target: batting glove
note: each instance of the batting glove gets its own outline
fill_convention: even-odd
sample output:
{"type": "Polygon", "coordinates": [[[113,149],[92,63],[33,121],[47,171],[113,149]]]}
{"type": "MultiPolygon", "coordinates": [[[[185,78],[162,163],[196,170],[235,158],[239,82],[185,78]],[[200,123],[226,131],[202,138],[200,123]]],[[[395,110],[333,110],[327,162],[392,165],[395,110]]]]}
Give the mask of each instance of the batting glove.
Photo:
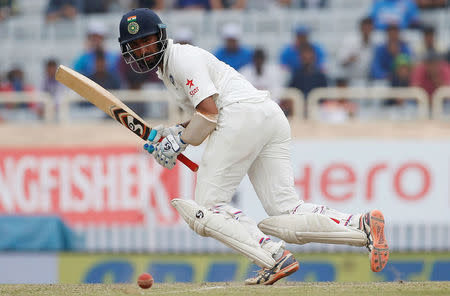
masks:
{"type": "Polygon", "coordinates": [[[172,128],[167,129],[169,133],[161,142],[155,144],[151,144],[143,147],[150,153],[152,153],[156,161],[161,165],[171,170],[175,165],[177,156],[185,150],[188,145],[181,140],[181,135],[183,128],[182,129],[176,126],[172,128]]]}
{"type": "Polygon", "coordinates": [[[178,124],[170,127],[164,127],[163,125],[159,125],[153,128],[152,129],[148,138],[148,143],[144,144],[144,149],[151,153],[155,150],[155,146],[159,141],[162,137],[166,137],[170,134],[179,134],[185,129],[182,125],[178,124]]]}

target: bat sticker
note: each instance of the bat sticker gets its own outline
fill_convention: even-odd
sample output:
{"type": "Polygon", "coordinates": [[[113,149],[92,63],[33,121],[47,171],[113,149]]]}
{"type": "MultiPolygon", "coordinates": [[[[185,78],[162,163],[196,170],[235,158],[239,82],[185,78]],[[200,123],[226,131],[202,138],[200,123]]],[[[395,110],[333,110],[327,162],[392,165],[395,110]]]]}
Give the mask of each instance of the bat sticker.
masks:
{"type": "Polygon", "coordinates": [[[150,132],[150,129],[144,124],[121,108],[114,106],[112,108],[111,106],[111,111],[114,116],[116,120],[140,137],[145,140],[147,140],[150,132]]]}

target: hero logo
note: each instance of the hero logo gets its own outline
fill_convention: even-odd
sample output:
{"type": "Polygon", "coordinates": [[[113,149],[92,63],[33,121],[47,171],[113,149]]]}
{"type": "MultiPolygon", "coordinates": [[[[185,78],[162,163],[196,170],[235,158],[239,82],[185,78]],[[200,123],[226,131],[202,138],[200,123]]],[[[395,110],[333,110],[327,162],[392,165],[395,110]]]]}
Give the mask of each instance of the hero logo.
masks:
{"type": "Polygon", "coordinates": [[[188,93],[192,96],[194,96],[199,90],[199,88],[197,87],[188,93]]]}
{"type": "Polygon", "coordinates": [[[428,200],[433,189],[433,173],[429,163],[424,163],[420,161],[406,161],[402,163],[394,165],[387,162],[377,162],[364,166],[354,166],[350,163],[338,162],[331,162],[322,168],[313,168],[312,164],[307,164],[301,167],[299,176],[295,180],[295,186],[305,201],[309,201],[314,198],[320,197],[329,202],[348,202],[358,197],[363,199],[368,202],[373,202],[384,193],[403,201],[411,202],[428,200]],[[318,187],[314,186],[318,183],[318,187]]]}

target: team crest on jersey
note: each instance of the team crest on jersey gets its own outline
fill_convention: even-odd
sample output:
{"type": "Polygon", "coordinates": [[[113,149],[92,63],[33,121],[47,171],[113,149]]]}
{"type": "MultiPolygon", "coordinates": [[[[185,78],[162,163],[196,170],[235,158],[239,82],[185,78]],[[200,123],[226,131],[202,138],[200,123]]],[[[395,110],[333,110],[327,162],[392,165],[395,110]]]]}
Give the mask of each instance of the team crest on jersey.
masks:
{"type": "Polygon", "coordinates": [[[138,23],[133,21],[128,24],[128,31],[130,34],[134,34],[138,33],[140,27],[139,27],[138,23]]]}

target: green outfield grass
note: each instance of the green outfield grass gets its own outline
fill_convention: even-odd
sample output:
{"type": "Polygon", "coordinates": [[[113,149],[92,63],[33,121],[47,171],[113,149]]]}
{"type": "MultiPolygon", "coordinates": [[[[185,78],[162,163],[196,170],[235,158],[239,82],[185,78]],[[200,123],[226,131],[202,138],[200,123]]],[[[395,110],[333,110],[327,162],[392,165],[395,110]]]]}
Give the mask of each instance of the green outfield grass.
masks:
{"type": "Polygon", "coordinates": [[[353,295],[358,296],[370,295],[395,296],[450,295],[450,282],[405,282],[383,283],[315,283],[285,282],[276,284],[272,286],[245,286],[241,283],[211,283],[189,284],[155,284],[152,288],[145,290],[141,289],[133,284],[67,284],[45,285],[0,285],[0,295],[16,296],[23,295],[43,296],[52,295],[77,296],[81,295],[104,296],[133,295],[209,295],[213,296],[217,295],[249,295],[253,296],[262,295],[266,296],[271,295],[278,295],[282,296],[286,295],[331,296],[349,296],[353,295]]]}

